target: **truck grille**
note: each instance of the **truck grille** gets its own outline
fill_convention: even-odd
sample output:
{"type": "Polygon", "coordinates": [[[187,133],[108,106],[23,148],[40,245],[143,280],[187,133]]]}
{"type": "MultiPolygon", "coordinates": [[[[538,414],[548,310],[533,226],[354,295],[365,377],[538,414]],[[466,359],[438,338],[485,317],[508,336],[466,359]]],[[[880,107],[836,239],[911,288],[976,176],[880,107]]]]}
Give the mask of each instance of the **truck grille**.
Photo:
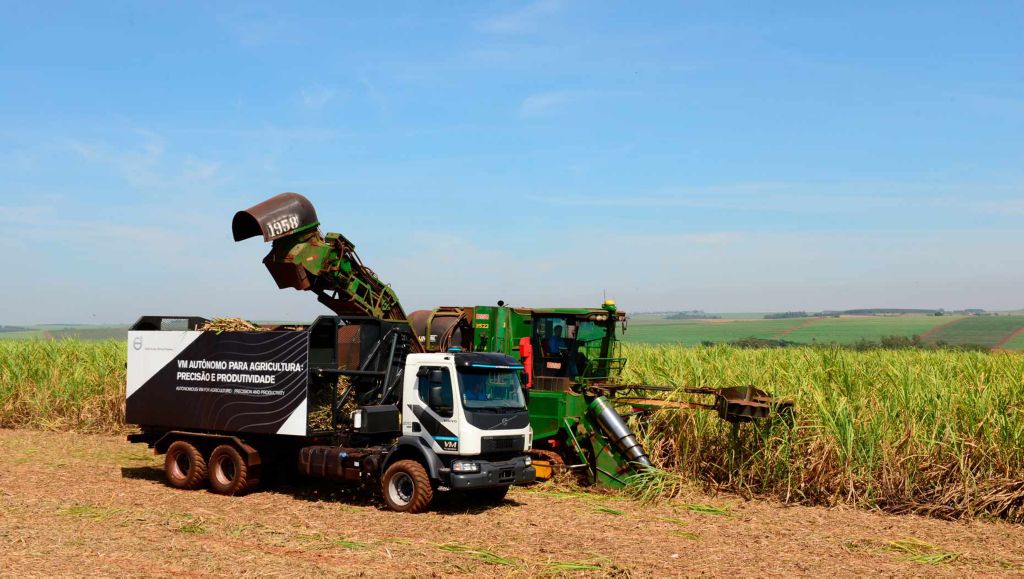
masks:
{"type": "Polygon", "coordinates": [[[481,453],[487,453],[499,452],[522,451],[525,447],[525,436],[500,436],[498,437],[483,437],[481,440],[481,453]]]}

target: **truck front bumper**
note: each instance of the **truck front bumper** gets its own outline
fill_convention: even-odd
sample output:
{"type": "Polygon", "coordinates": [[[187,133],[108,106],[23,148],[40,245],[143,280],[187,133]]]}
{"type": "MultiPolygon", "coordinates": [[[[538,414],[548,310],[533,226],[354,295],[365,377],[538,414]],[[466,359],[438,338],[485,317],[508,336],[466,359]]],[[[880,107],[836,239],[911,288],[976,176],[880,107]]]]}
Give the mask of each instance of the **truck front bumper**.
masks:
{"type": "Polygon", "coordinates": [[[465,461],[479,464],[479,472],[456,472],[448,470],[449,486],[452,490],[461,490],[530,483],[536,479],[535,467],[526,465],[526,457],[519,457],[511,460],[496,462],[474,459],[465,461]]]}

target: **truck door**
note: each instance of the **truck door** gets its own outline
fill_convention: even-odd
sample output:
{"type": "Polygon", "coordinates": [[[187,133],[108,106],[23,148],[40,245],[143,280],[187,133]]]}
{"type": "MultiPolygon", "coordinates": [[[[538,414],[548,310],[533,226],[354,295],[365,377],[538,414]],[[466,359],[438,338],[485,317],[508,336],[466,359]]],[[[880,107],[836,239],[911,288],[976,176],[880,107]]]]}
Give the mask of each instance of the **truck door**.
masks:
{"type": "Polygon", "coordinates": [[[404,433],[422,437],[430,443],[435,452],[455,454],[459,454],[459,430],[458,415],[454,393],[452,370],[446,366],[421,366],[416,374],[415,393],[408,398],[412,417],[403,428],[404,433]]]}

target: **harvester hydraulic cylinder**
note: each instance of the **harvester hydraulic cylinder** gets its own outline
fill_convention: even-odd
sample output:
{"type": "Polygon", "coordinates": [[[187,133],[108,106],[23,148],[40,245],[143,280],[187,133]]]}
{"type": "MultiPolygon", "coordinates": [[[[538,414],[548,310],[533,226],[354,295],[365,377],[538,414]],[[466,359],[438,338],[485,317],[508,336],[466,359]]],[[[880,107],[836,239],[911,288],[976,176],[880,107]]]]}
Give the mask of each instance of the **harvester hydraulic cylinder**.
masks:
{"type": "Polygon", "coordinates": [[[630,462],[649,468],[653,466],[633,434],[623,419],[615,410],[607,398],[601,396],[593,400],[589,405],[589,409],[600,427],[618,450],[630,462]]]}

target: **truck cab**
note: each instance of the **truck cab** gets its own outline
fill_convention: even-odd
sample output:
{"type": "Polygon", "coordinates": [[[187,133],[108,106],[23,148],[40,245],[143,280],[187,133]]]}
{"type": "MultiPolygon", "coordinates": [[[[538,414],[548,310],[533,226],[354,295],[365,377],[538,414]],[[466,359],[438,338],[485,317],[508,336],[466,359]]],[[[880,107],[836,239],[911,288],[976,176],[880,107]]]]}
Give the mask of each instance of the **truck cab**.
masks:
{"type": "Polygon", "coordinates": [[[519,373],[524,367],[513,358],[504,354],[451,352],[446,354],[409,354],[406,364],[402,419],[402,439],[412,437],[429,447],[442,463],[440,482],[452,490],[466,490],[495,485],[521,483],[533,478],[527,453],[533,444],[530,421],[519,373]]]}

